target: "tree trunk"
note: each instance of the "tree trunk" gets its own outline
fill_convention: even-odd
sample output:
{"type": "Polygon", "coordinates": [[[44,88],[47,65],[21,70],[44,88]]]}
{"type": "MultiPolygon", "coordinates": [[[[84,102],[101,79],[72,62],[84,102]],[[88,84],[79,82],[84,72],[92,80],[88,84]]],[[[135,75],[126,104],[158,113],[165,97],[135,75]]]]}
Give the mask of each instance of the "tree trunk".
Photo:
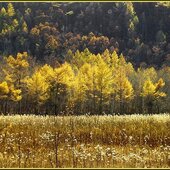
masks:
{"type": "Polygon", "coordinates": [[[103,112],[103,99],[102,88],[101,90],[100,100],[99,109],[99,114],[101,115],[103,112]]]}
{"type": "Polygon", "coordinates": [[[153,101],[149,101],[147,104],[148,112],[149,114],[153,114],[153,101]]]}

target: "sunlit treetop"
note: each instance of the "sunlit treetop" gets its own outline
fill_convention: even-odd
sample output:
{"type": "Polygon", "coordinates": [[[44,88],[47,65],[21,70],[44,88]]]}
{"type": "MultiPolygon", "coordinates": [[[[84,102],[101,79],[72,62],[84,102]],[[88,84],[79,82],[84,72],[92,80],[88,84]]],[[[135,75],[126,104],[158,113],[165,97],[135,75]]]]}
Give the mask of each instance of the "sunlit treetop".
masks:
{"type": "Polygon", "coordinates": [[[8,16],[13,17],[15,15],[15,11],[13,6],[12,3],[8,3],[7,12],[8,16]]]}
{"type": "Polygon", "coordinates": [[[143,86],[143,90],[141,94],[141,95],[145,97],[149,96],[157,98],[164,97],[166,96],[166,93],[160,91],[161,89],[165,84],[165,83],[162,78],[158,80],[158,82],[154,84],[150,79],[146,80],[143,86]]]}

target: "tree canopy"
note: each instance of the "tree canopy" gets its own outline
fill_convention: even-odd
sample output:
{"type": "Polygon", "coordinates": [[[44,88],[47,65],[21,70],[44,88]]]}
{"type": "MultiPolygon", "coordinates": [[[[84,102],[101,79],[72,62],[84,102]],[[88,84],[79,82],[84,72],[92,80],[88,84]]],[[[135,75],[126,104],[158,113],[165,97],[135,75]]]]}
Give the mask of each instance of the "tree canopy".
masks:
{"type": "Polygon", "coordinates": [[[115,114],[145,113],[166,112],[170,111],[170,92],[169,88],[170,84],[170,67],[169,20],[169,3],[162,3],[154,2],[150,3],[116,2],[87,2],[83,3],[75,2],[71,3],[65,2],[48,2],[25,3],[19,2],[14,3],[0,2],[0,52],[1,60],[0,67],[2,71],[0,73],[0,112],[5,114],[12,113],[22,113],[57,114],[115,114]]]}

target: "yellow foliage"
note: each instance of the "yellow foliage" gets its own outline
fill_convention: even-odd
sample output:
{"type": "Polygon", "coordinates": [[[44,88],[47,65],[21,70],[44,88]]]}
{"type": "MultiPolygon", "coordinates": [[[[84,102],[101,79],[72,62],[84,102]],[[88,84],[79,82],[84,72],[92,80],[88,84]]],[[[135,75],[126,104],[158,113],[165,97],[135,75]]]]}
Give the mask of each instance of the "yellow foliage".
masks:
{"type": "Polygon", "coordinates": [[[18,53],[15,59],[11,54],[10,56],[5,58],[6,64],[6,65],[3,70],[3,71],[5,75],[5,79],[8,83],[12,83],[18,88],[20,88],[22,80],[26,74],[27,72],[27,70],[29,66],[28,60],[28,56],[27,52],[22,52],[24,53],[18,53]]]}
{"type": "Polygon", "coordinates": [[[142,95],[143,96],[153,95],[155,92],[155,86],[149,78],[148,80],[146,80],[143,86],[143,90],[142,95]]]}
{"type": "Polygon", "coordinates": [[[3,15],[6,15],[7,13],[5,8],[4,7],[2,8],[0,13],[3,15]]]}
{"type": "Polygon", "coordinates": [[[15,89],[14,86],[11,86],[10,89],[10,94],[11,92],[10,97],[11,100],[16,102],[21,100],[22,99],[21,92],[23,92],[19,89],[15,89]]]}
{"type": "Polygon", "coordinates": [[[5,81],[1,83],[0,84],[0,99],[5,99],[3,98],[11,100],[16,102],[21,100],[22,98],[21,94],[21,90],[19,89],[15,89],[13,85],[11,84],[12,85],[7,84],[7,82],[5,81]]]}
{"type": "Polygon", "coordinates": [[[39,71],[41,75],[43,75],[47,82],[49,82],[53,81],[54,77],[54,69],[50,66],[46,64],[40,68],[39,71]]]}
{"type": "Polygon", "coordinates": [[[39,104],[41,104],[45,102],[49,97],[48,91],[49,85],[49,83],[45,81],[45,77],[39,72],[38,71],[36,72],[32,75],[33,76],[25,80],[28,95],[30,96],[34,103],[35,102],[39,104]]]}
{"type": "Polygon", "coordinates": [[[71,86],[73,78],[74,78],[74,73],[71,66],[69,65],[71,64],[65,63],[64,64],[59,67],[60,68],[55,68],[54,71],[54,78],[57,83],[66,84],[67,86],[71,86]]]}
{"type": "Polygon", "coordinates": [[[119,76],[115,77],[114,85],[116,97],[116,100],[120,101],[125,100],[129,100],[133,99],[134,95],[134,91],[132,85],[126,76],[122,76],[118,75],[119,76]]]}
{"type": "Polygon", "coordinates": [[[26,68],[30,65],[29,64],[27,60],[28,55],[27,52],[23,52],[25,53],[18,53],[16,59],[11,55],[10,56],[6,58],[7,64],[12,68],[14,68],[17,69],[15,68],[19,69],[26,68]]]}
{"type": "Polygon", "coordinates": [[[75,100],[84,101],[86,97],[86,91],[91,90],[95,87],[92,86],[94,85],[94,81],[95,81],[93,77],[96,71],[96,67],[91,68],[93,67],[90,64],[86,63],[81,67],[80,67],[79,71],[74,82],[74,96],[75,100]]]}
{"type": "Polygon", "coordinates": [[[28,28],[26,22],[24,21],[22,25],[22,29],[24,33],[25,31],[27,33],[28,32],[28,28]]]}
{"type": "Polygon", "coordinates": [[[52,102],[56,104],[57,102],[57,98],[62,95],[69,94],[70,94],[70,90],[73,89],[74,79],[75,76],[71,66],[66,61],[65,63],[60,66],[61,67],[55,68],[53,69],[52,67],[46,64],[39,69],[39,73],[44,76],[44,80],[48,85],[48,96],[52,102]]]}
{"type": "Polygon", "coordinates": [[[98,55],[95,64],[94,62],[90,64],[91,63],[86,63],[80,67],[80,68],[76,77],[75,86],[75,98],[80,101],[84,101],[87,97],[88,95],[96,99],[94,100],[99,100],[100,98],[100,101],[107,102],[107,100],[103,100],[108,98],[108,97],[113,91],[112,85],[113,81],[112,72],[111,70],[105,61],[104,62],[103,56],[99,55],[98,55]]]}
{"type": "Polygon", "coordinates": [[[122,72],[127,76],[128,76],[134,72],[134,69],[132,64],[127,62],[126,61],[123,55],[121,54],[119,58],[118,65],[118,66],[117,70],[122,72]]]}
{"type": "Polygon", "coordinates": [[[144,69],[140,68],[137,70],[137,74],[139,74],[139,78],[141,78],[141,79],[145,80],[149,78],[151,81],[155,81],[157,77],[157,73],[155,69],[156,68],[151,67],[151,68],[144,69]]]}
{"type": "Polygon", "coordinates": [[[108,49],[107,49],[103,52],[102,57],[103,58],[105,62],[109,64],[111,60],[110,53],[108,49]]]}
{"type": "Polygon", "coordinates": [[[15,11],[13,6],[12,3],[8,3],[7,12],[8,16],[12,17],[13,16],[15,15],[15,11]]]}
{"type": "Polygon", "coordinates": [[[79,84],[81,81],[82,86],[83,84],[83,89],[85,90],[89,90],[93,88],[94,87],[92,87],[95,80],[94,80],[93,76],[94,76],[96,72],[96,67],[94,66],[93,68],[90,64],[86,63],[80,68],[77,78],[78,76],[79,84]]]}
{"type": "Polygon", "coordinates": [[[0,84],[0,99],[5,98],[7,98],[8,97],[9,89],[8,85],[6,81],[5,81],[1,83],[0,84]]]}
{"type": "Polygon", "coordinates": [[[98,57],[97,73],[96,74],[96,86],[97,90],[106,95],[107,94],[111,94],[109,93],[113,92],[112,86],[113,82],[112,72],[108,65],[105,62],[101,57],[98,57]]]}
{"type": "Polygon", "coordinates": [[[15,19],[13,21],[13,26],[16,27],[19,25],[18,21],[19,20],[15,19]]]}
{"type": "Polygon", "coordinates": [[[111,67],[112,68],[117,68],[119,59],[117,54],[115,50],[111,55],[111,61],[110,59],[111,67]]]}
{"type": "Polygon", "coordinates": [[[155,91],[157,91],[165,85],[165,83],[161,77],[155,85],[156,87],[155,91]]]}
{"type": "Polygon", "coordinates": [[[115,51],[112,56],[112,62],[115,64],[112,67],[112,72],[114,81],[113,84],[114,92],[116,96],[116,100],[120,102],[126,100],[126,101],[131,100],[133,99],[134,95],[134,91],[132,85],[132,84],[129,80],[128,76],[132,73],[134,72],[134,70],[133,66],[129,63],[127,63],[123,55],[121,54],[119,58],[118,57],[115,51]]]}
{"type": "Polygon", "coordinates": [[[166,96],[167,95],[163,92],[158,91],[165,85],[165,84],[162,78],[160,79],[159,79],[157,83],[154,84],[150,79],[146,80],[143,86],[143,90],[142,91],[141,96],[147,97],[149,96],[153,97],[158,98],[166,96]]]}

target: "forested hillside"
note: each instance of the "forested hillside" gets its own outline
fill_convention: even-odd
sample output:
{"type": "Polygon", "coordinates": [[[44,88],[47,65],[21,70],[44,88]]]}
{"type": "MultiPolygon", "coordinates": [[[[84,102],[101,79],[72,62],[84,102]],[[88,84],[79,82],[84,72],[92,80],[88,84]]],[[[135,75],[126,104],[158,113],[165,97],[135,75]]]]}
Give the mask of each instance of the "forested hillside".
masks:
{"type": "Polygon", "coordinates": [[[164,3],[133,3],[129,2],[125,3],[121,2],[107,3],[39,3],[25,3],[0,3],[0,55],[1,53],[0,74],[0,112],[5,114],[12,113],[66,114],[109,114],[118,113],[122,114],[139,113],[151,113],[170,112],[170,108],[169,104],[170,100],[170,45],[169,41],[170,37],[170,6],[168,2],[164,3]]]}
{"type": "Polygon", "coordinates": [[[132,62],[134,66],[147,65],[158,67],[169,64],[170,56],[170,46],[169,42],[170,36],[170,16],[169,18],[170,12],[169,3],[136,3],[126,2],[100,3],[96,2],[80,3],[59,3],[55,2],[51,3],[44,3],[40,2],[32,3],[0,3],[0,51],[1,55],[15,54],[19,52],[27,51],[30,55],[35,57],[42,61],[49,56],[57,58],[62,63],[65,59],[66,54],[69,49],[73,51],[79,50],[81,51],[87,48],[94,54],[101,53],[106,49],[112,52],[116,50],[120,55],[122,52],[127,60],[132,62]]]}

